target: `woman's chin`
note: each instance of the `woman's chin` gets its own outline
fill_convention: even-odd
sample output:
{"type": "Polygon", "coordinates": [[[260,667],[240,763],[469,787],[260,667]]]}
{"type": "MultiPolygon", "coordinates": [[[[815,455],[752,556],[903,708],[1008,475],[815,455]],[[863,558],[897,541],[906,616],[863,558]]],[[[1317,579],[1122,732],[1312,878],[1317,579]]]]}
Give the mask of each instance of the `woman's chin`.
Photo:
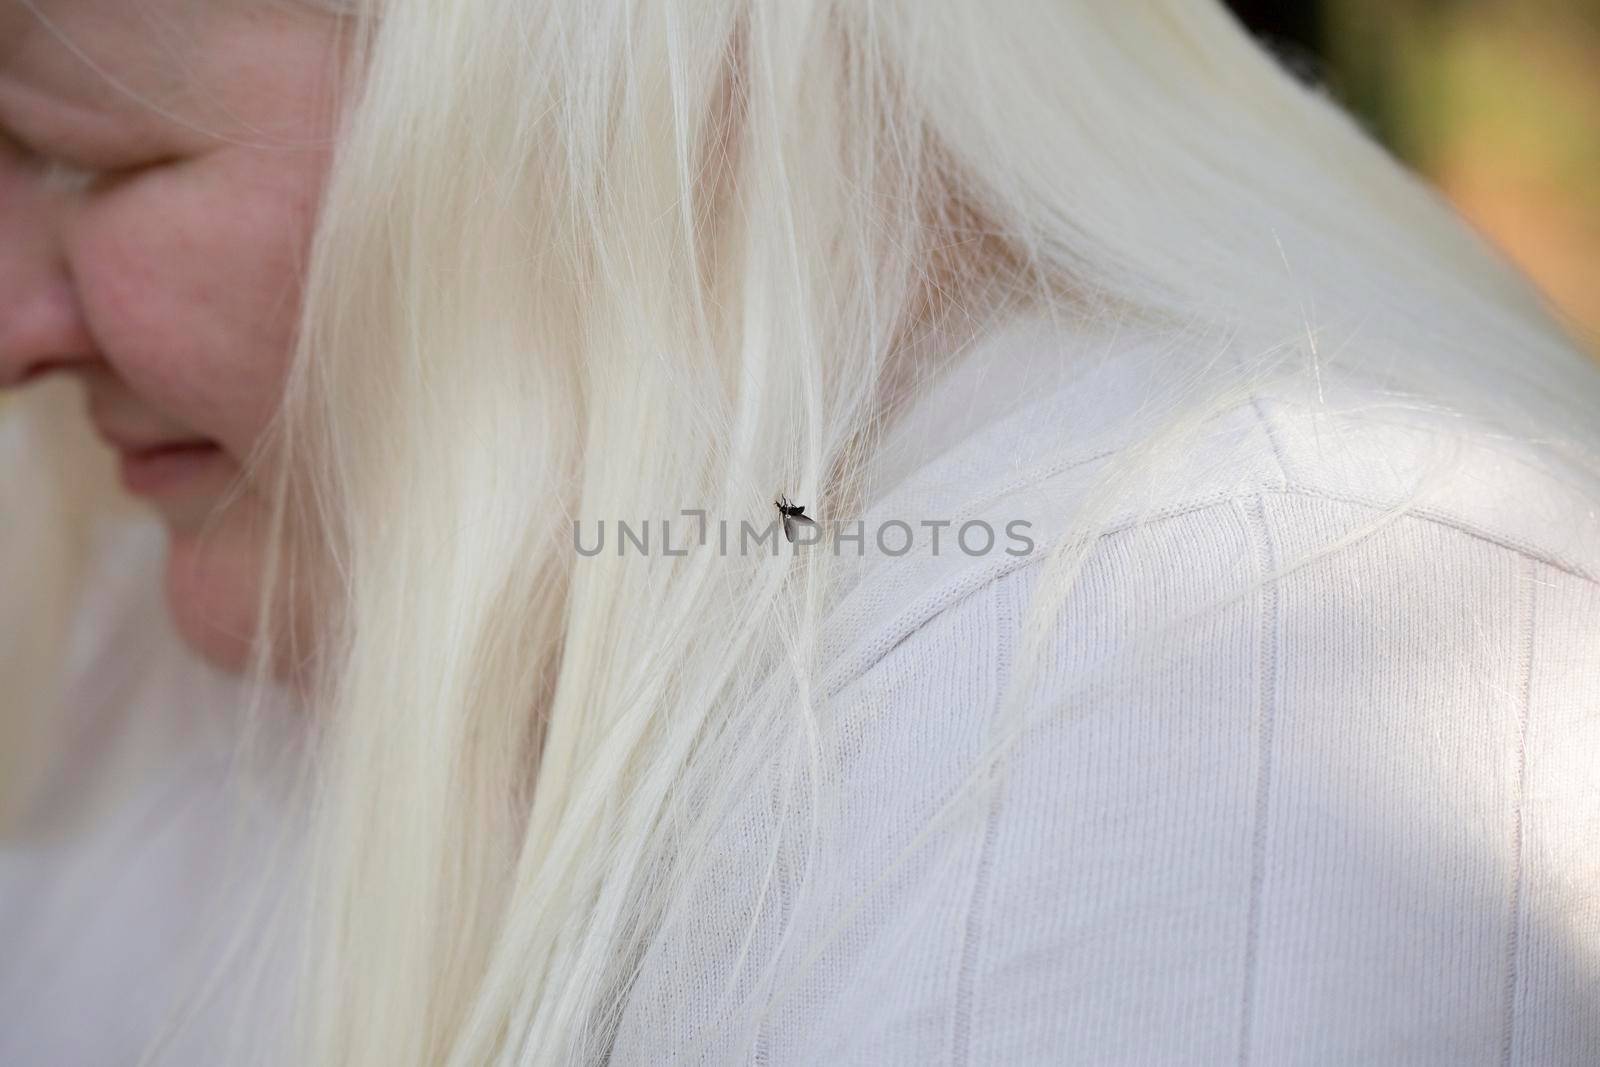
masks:
{"type": "MultiPolygon", "coordinates": [[[[255,648],[269,509],[254,492],[222,493],[232,487],[232,477],[220,472],[215,479],[219,491],[208,507],[197,500],[190,508],[204,513],[196,517],[167,514],[168,548],[165,576],[166,600],[178,636],[204,661],[225,672],[240,676],[250,669],[255,648]],[[228,501],[219,511],[215,503],[219,497],[228,501]]],[[[291,641],[285,640],[287,627],[274,623],[272,678],[281,684],[299,681],[289,658],[291,641]]]]}
{"type": "Polygon", "coordinates": [[[256,603],[260,569],[260,553],[248,527],[231,516],[203,530],[175,530],[171,531],[165,577],[166,596],[175,627],[182,640],[204,660],[227,673],[243,674],[249,663],[256,623],[256,603]]]}
{"type": "MultiPolygon", "coordinates": [[[[265,556],[261,536],[265,523],[265,510],[253,496],[244,495],[230,505],[230,510],[198,528],[169,528],[165,581],[166,600],[177,633],[189,648],[213,667],[234,675],[243,675],[250,667],[256,641],[258,603],[265,556]]],[[[310,663],[292,658],[294,642],[288,639],[288,627],[280,621],[273,626],[274,641],[271,677],[278,683],[297,688],[305,682],[310,663]]],[[[297,606],[303,642],[310,637],[308,602],[297,606]]]]}

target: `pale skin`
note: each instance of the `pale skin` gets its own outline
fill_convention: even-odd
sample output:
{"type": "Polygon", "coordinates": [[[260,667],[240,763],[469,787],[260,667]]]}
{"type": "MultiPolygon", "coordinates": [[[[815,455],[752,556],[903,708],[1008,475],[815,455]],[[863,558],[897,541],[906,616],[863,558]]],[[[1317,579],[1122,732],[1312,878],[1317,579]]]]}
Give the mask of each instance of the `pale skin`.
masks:
{"type": "Polygon", "coordinates": [[[232,504],[222,500],[272,417],[290,358],[309,241],[328,161],[337,23],[324,13],[225,0],[0,0],[0,389],[12,389],[53,374],[80,380],[92,420],[119,455],[184,444],[177,476],[138,496],[159,512],[170,534],[165,590],[177,632],[205,659],[230,672],[244,667],[252,636],[261,569],[264,487],[249,486],[232,504]]]}

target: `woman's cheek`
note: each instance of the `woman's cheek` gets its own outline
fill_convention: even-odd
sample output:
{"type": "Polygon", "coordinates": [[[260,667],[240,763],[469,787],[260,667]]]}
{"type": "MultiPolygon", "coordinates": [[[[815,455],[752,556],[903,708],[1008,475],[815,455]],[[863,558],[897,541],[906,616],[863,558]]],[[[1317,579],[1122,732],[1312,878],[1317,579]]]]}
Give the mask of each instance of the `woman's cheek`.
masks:
{"type": "Polygon", "coordinates": [[[225,160],[214,157],[133,175],[125,184],[105,188],[81,218],[71,258],[86,317],[110,367],[145,404],[198,436],[213,438],[237,459],[247,455],[275,407],[290,352],[297,310],[297,248],[309,234],[292,201],[272,187],[230,173],[225,160]]]}

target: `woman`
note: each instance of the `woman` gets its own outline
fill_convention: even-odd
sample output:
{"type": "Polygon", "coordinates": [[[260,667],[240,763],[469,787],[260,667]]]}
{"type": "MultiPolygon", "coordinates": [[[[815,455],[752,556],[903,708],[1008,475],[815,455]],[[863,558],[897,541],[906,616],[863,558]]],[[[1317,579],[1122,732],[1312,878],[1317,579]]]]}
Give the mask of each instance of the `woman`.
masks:
{"type": "Polygon", "coordinates": [[[2,8],[4,385],[33,384],[5,404],[6,796],[1,1044],[6,1062],[570,1063],[1587,1062],[1600,1052],[1594,641],[1600,637],[1600,379],[1520,277],[1320,93],[1291,79],[1216,5],[871,0],[453,4],[16,0],[2,8]],[[89,420],[120,453],[121,494],[83,428],[89,420]]]}

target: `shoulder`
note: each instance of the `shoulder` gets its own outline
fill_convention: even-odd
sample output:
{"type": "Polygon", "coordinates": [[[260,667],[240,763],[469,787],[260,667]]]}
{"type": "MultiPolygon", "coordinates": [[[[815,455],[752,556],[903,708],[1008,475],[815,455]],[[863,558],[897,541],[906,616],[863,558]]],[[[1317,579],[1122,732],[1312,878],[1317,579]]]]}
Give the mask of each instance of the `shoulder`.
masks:
{"type": "Polygon", "coordinates": [[[763,797],[690,927],[654,947],[628,1018],[636,1046],[649,1020],[703,1016],[687,992],[730,984],[729,961],[751,952],[750,980],[772,1008],[743,1034],[776,1062],[1054,1062],[1067,1047],[1101,1063],[1292,1057],[1310,1040],[1334,1059],[1407,1058],[1447,1064],[1500,1044],[1512,1018],[1516,1063],[1600,1044],[1581,999],[1600,973],[1569,936],[1596,898],[1533,888],[1592,884],[1599,873],[1583,844],[1600,822],[1600,784],[1570,754],[1592,749],[1600,625],[1595,497],[1523,446],[1459,424],[1431,423],[1358,379],[1256,393],[1219,411],[1159,475],[1108,501],[1018,710],[1003,703],[1029,642],[1033,598],[1060,581],[1045,550],[1080,512],[1115,448],[1033,463],[1064,412],[1097,418],[1130,372],[1124,366],[1086,392],[1044,395],[904,474],[872,515],[1004,523],[1020,515],[1035,519],[1037,550],[1017,556],[917,551],[865,561],[835,616],[827,689],[830,741],[814,766],[830,806],[789,813],[763,797]],[[981,788],[983,758],[1001,738],[1008,741],[994,790],[981,788]],[[803,847],[783,845],[797,827],[815,828],[803,847]]]}
{"type": "MultiPolygon", "coordinates": [[[[1092,536],[1087,560],[1107,560],[1144,541],[1163,563],[1191,572],[1218,567],[1235,574],[1245,562],[1273,573],[1306,565],[1369,572],[1374,551],[1398,564],[1408,549],[1442,538],[1470,538],[1592,583],[1600,581],[1600,480],[1594,471],[1574,470],[1541,444],[1507,435],[1479,418],[1394,392],[1373,377],[1340,368],[1260,384],[1186,420],[1141,419],[1167,358],[1160,345],[1068,335],[1028,321],[995,337],[892,441],[886,488],[866,514],[863,558],[846,560],[831,645],[834,685],[861,673],[882,651],[984,585],[1019,571],[1025,583],[1065,541],[1092,536]],[[1069,374],[1038,371],[1039,363],[1080,365],[1069,374]]],[[[1128,596],[1131,581],[1158,578],[1148,564],[1138,574],[1088,586],[1100,598],[1128,596]]]]}
{"type": "Polygon", "coordinates": [[[1337,377],[1250,394],[1214,412],[1151,477],[1119,484],[1116,463],[1139,450],[1129,419],[1159,362],[1132,350],[1052,389],[1025,382],[1002,418],[981,414],[980,373],[932,409],[874,505],[825,637],[822,733],[733,816],[715,857],[650,946],[623,1015],[614,1063],[691,1047],[728,1061],[875,1063],[1058,1062],[1064,1048],[1099,1063],[1294,1058],[1311,1041],[1333,1059],[1455,1063],[1501,1044],[1507,1017],[1514,1021],[1514,1063],[1562,1056],[1600,1041],[1582,998],[1600,975],[1569,934],[1595,907],[1594,895],[1546,890],[1600,879],[1586,844],[1600,820],[1600,785],[1572,754],[1592,751],[1600,634],[1595,495],[1552,473],[1536,451],[1470,426],[1424,419],[1371,383],[1337,377]],[[1048,551],[1094,505],[1094,534],[1018,709],[1003,702],[1025,657],[1035,597],[1061,582],[1048,551]],[[999,537],[991,552],[964,551],[956,535],[967,522],[985,522],[999,537]],[[1030,521],[1034,548],[1012,555],[1004,531],[1016,518],[1030,521]],[[980,768],[1000,739],[1010,741],[991,791],[980,768]]]}

